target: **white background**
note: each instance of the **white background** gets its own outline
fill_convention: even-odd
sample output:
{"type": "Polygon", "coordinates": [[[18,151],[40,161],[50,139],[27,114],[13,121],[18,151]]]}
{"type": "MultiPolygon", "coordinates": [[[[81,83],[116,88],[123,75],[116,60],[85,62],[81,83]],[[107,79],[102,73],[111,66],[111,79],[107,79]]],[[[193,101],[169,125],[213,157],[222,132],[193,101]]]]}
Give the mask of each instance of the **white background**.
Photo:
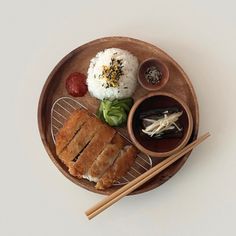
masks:
{"type": "Polygon", "coordinates": [[[69,1],[10,1],[1,1],[0,12],[0,33],[1,91],[0,95],[1,115],[0,227],[0,236],[25,235],[143,235],[179,236],[211,235],[236,235],[235,221],[236,215],[236,130],[235,122],[236,110],[235,106],[236,96],[236,26],[235,1],[154,1],[149,0],[141,1],[110,0],[90,1],[73,0],[69,1]],[[141,195],[127,197],[89,222],[83,212],[104,197],[87,191],[75,185],[64,177],[51,162],[40,140],[37,125],[37,104],[42,87],[49,73],[61,58],[76,47],[96,38],[116,35],[134,37],[157,45],[171,55],[184,69],[189,76],[195,88],[200,107],[200,133],[210,131],[212,136],[192,153],[191,157],[180,171],[170,180],[159,188],[141,195]]]}

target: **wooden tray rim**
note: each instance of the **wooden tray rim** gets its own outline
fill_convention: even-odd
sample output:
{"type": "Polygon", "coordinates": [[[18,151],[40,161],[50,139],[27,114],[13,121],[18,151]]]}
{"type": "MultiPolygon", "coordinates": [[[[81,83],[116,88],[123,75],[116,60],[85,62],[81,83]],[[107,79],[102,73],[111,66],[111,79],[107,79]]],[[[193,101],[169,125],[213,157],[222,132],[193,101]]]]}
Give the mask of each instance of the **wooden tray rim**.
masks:
{"type": "MultiPolygon", "coordinates": [[[[53,155],[47,142],[45,132],[43,128],[42,113],[44,101],[46,97],[46,92],[48,85],[49,85],[58,69],[69,59],[75,55],[79,50],[81,51],[89,45],[91,46],[99,41],[108,41],[113,39],[118,40],[124,41],[124,40],[128,41],[132,43],[137,43],[142,44],[147,47],[155,48],[169,58],[173,65],[178,68],[178,69],[184,78],[189,87],[194,99],[196,115],[196,119],[194,127],[194,131],[192,139],[194,140],[197,138],[199,129],[199,107],[196,94],[192,84],[189,78],[185,72],[179,64],[170,56],[160,48],[150,43],[137,39],[129,37],[119,36],[110,36],[108,37],[104,37],[93,40],[86,43],[76,48],[70,52],[59,61],[48,76],[46,82],[45,82],[40,95],[38,105],[38,111],[37,116],[39,133],[44,146],[50,158],[63,175],[77,185],[95,193],[104,194],[102,195],[107,195],[106,191],[101,191],[94,189],[81,185],[68,173],[61,167],[53,155]]],[[[176,166],[175,171],[173,175],[163,181],[163,182],[150,185],[147,185],[143,188],[142,186],[140,189],[136,190],[129,195],[131,195],[143,193],[154,189],[158,187],[164,183],[176,174],[184,164],[188,158],[191,153],[190,152],[181,158],[183,162],[179,162],[178,166],[176,166]]]]}

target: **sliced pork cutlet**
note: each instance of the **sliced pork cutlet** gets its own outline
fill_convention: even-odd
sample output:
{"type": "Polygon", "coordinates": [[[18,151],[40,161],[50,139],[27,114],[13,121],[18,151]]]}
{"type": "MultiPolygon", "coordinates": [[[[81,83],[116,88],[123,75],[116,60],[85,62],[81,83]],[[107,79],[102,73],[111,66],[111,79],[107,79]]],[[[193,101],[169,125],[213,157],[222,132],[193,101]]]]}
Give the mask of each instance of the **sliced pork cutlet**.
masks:
{"type": "Polygon", "coordinates": [[[90,117],[85,109],[80,109],[75,111],[74,111],[69,118],[64,124],[62,128],[60,129],[56,135],[56,151],[57,155],[59,155],[72,139],[76,133],[80,128],[87,120],[90,117]]]}
{"type": "Polygon", "coordinates": [[[86,146],[91,140],[99,128],[103,125],[101,121],[99,121],[96,117],[90,116],[89,116],[88,120],[84,123],[71,141],[61,153],[59,157],[68,167],[68,163],[76,160],[74,160],[86,146]]]}
{"type": "Polygon", "coordinates": [[[80,155],[78,160],[73,164],[69,164],[69,171],[71,174],[80,178],[86,177],[87,173],[89,169],[92,165],[95,160],[103,150],[108,143],[110,143],[116,131],[112,128],[107,125],[103,124],[97,131],[97,132],[90,142],[83,151],[80,155]]]}
{"type": "Polygon", "coordinates": [[[125,140],[119,133],[116,133],[113,138],[111,142],[111,143],[116,145],[119,149],[122,149],[124,146],[126,141],[125,140]]]}
{"type": "Polygon", "coordinates": [[[94,162],[91,167],[88,171],[86,178],[90,180],[90,181],[97,182],[99,179],[105,172],[113,163],[118,156],[118,155],[120,151],[123,147],[125,143],[124,139],[117,133],[116,133],[111,142],[111,144],[107,144],[103,151],[101,153],[94,162]]]}
{"type": "Polygon", "coordinates": [[[129,145],[130,146],[126,146],[120,153],[118,157],[113,164],[104,174],[99,180],[96,185],[95,188],[101,190],[103,190],[110,187],[114,182],[118,180],[123,176],[126,174],[126,173],[130,168],[134,162],[137,154],[138,153],[137,149],[133,146],[129,145]]]}

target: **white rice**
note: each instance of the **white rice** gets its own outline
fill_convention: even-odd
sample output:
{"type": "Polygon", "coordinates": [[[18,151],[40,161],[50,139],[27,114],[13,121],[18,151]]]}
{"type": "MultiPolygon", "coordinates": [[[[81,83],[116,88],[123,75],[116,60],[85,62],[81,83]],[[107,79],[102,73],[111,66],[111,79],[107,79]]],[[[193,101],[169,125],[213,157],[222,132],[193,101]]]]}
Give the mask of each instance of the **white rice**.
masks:
{"type": "Polygon", "coordinates": [[[119,99],[124,98],[131,97],[134,92],[136,88],[137,82],[137,76],[138,62],[137,58],[128,51],[116,48],[109,48],[99,52],[97,54],[90,62],[88,72],[87,81],[88,89],[91,95],[101,100],[106,98],[111,100],[117,98],[119,99]],[[122,67],[123,74],[119,79],[119,85],[116,87],[106,87],[106,80],[102,76],[103,66],[109,66],[112,58],[122,61],[123,69],[122,67]]]}

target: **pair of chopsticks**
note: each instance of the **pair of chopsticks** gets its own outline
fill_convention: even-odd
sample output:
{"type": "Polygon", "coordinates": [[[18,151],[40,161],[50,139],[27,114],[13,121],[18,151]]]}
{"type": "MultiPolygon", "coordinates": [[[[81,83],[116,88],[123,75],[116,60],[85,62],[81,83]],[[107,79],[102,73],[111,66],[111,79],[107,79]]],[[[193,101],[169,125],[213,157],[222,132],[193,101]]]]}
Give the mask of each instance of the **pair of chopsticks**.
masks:
{"type": "Polygon", "coordinates": [[[197,146],[207,138],[210,136],[210,133],[208,132],[189,144],[177,153],[167,158],[163,161],[150,169],[132,181],[125,185],[121,188],[104,199],[86,211],[85,214],[87,215],[88,219],[91,219],[119,200],[123,197],[127,195],[145,183],[159,173],[176,161],[182,157],[187,153],[197,146]]]}

